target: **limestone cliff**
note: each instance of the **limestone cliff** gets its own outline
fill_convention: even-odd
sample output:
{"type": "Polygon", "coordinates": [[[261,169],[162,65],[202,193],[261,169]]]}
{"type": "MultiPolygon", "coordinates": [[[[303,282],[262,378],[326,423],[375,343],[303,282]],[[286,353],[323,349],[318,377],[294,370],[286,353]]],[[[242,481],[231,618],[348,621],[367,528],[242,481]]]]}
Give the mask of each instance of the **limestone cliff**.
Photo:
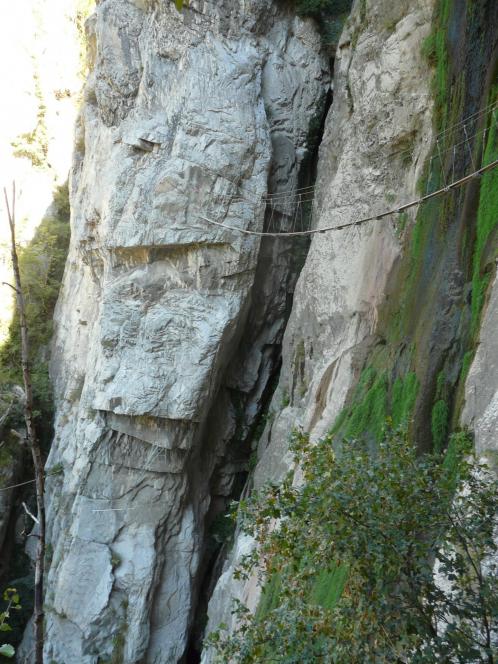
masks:
{"type": "MultiPolygon", "coordinates": [[[[462,422],[475,432],[477,452],[496,462],[496,341],[491,330],[496,328],[496,285],[491,292],[478,341],[476,335],[486,287],[480,286],[483,273],[494,274],[496,251],[496,211],[489,192],[496,187],[496,175],[489,175],[446,200],[363,226],[315,236],[294,295],[293,307],[284,338],[281,375],[258,451],[258,462],[251,481],[255,487],[281,480],[294,465],[288,444],[293,428],[300,428],[315,441],[332,431],[337,436],[365,436],[372,442],[379,441],[387,416],[398,425],[400,410],[408,417],[412,439],[421,449],[443,449],[449,430],[458,426],[463,403],[462,422]],[[466,382],[467,370],[477,347],[475,359],[466,382]]],[[[473,115],[472,133],[483,127],[482,110],[495,100],[490,84],[496,80],[497,44],[496,36],[497,8],[493,3],[481,2],[477,11],[430,0],[393,3],[372,0],[355,4],[338,46],[334,78],[334,99],[320,149],[314,222],[318,228],[334,226],[394,208],[436,188],[454,177],[472,170],[472,149],[480,161],[483,150],[494,155],[495,145],[479,145],[476,139],[458,159],[429,159],[432,149],[466,140],[463,118],[473,115]],[[438,34],[449,51],[431,51],[438,34]],[[480,53],[475,45],[477,30],[482,36],[480,53]],[[435,80],[431,69],[435,63],[438,68],[435,80]]],[[[208,632],[222,623],[232,628],[237,622],[225,597],[235,597],[254,610],[258,605],[261,589],[256,579],[234,580],[233,573],[244,556],[255,547],[249,536],[239,533],[210,601],[208,632]]],[[[212,662],[212,652],[204,651],[202,662],[212,662]]]]}
{"type": "MultiPolygon", "coordinates": [[[[357,3],[339,42],[334,77],[334,100],[327,118],[324,137],[320,149],[316,224],[318,228],[346,223],[415,198],[416,183],[432,142],[432,100],[427,65],[422,56],[421,45],[430,32],[433,4],[432,0],[420,0],[415,3],[385,3],[379,2],[357,3]],[[395,155],[408,147],[414,152],[409,161],[395,155]]],[[[279,482],[292,466],[292,456],[287,448],[293,428],[301,427],[316,438],[330,429],[343,407],[370,348],[377,343],[376,333],[380,307],[385,299],[390,274],[403,252],[403,234],[393,221],[316,236],[313,240],[295,292],[293,310],[285,332],[280,380],[270,407],[272,416],[260,443],[253,482],[257,487],[268,481],[279,482]]],[[[237,540],[210,602],[208,631],[222,622],[230,625],[234,619],[225,597],[236,596],[252,607],[256,606],[260,590],[254,579],[246,583],[233,581],[233,571],[240,559],[253,545],[246,535],[241,535],[237,540]]],[[[211,661],[208,652],[202,661],[211,661]]]]}
{"type": "Polygon", "coordinates": [[[77,129],[70,186],[72,240],[56,314],[51,370],[56,396],[55,437],[46,468],[63,470],[48,477],[49,570],[46,588],[46,657],[61,664],[212,662],[213,652],[201,649],[202,636],[222,622],[234,626],[230,600],[236,596],[255,610],[261,593],[256,579],[236,581],[232,574],[242,555],[253,549],[253,541],[236,530],[233,540],[216,530],[231,498],[269,482],[279,482],[293,465],[288,443],[293,428],[302,428],[314,441],[333,430],[339,442],[352,432],[377,442],[387,418],[404,411],[412,441],[421,449],[444,449],[450,432],[463,422],[475,432],[477,450],[495,460],[497,420],[495,226],[482,218],[497,172],[406,213],[313,237],[311,244],[292,239],[245,235],[208,224],[203,216],[243,230],[288,229],[293,210],[279,203],[288,192],[317,181],[311,222],[314,229],[337,226],[392,209],[469,172],[473,163],[497,149],[476,139],[456,156],[451,150],[470,130],[482,132],[487,116],[480,111],[496,100],[498,6],[491,0],[467,7],[444,0],[355,0],[336,47],[332,86],[329,58],[315,20],[298,17],[294,3],[277,0],[191,0],[181,13],[170,0],[101,0],[86,26],[91,68],[77,129]]]}
{"type": "Polygon", "coordinates": [[[48,481],[48,515],[51,564],[47,581],[46,657],[57,662],[88,664],[113,658],[115,662],[177,662],[185,656],[205,564],[205,529],[231,494],[233,481],[246,469],[247,455],[240,450],[261,408],[266,388],[274,373],[296,269],[292,246],[281,243],[267,244],[208,226],[199,216],[206,215],[246,229],[265,227],[265,195],[295,188],[306,176],[301,167],[312,149],[309,125],[323,114],[328,88],[328,69],[314,25],[270,0],[243,2],[195,2],[179,14],[172,2],[109,0],[99,3],[87,27],[92,63],[78,128],[71,181],[72,241],[57,312],[52,367],[57,406],[55,436],[47,467],[62,464],[63,474],[48,481]]]}

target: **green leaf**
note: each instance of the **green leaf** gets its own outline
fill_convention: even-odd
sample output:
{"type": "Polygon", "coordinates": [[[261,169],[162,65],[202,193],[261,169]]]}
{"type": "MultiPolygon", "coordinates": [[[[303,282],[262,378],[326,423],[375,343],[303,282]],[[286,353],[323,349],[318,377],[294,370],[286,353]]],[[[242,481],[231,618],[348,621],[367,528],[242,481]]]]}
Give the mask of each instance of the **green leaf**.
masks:
{"type": "Polygon", "coordinates": [[[6,632],[8,631],[12,631],[12,629],[7,623],[4,623],[0,624],[0,631],[6,632]]]}
{"type": "Polygon", "coordinates": [[[179,12],[181,12],[183,8],[183,0],[174,0],[176,8],[179,12]]]}
{"type": "Polygon", "coordinates": [[[0,655],[10,658],[14,657],[15,654],[15,650],[13,646],[8,644],[3,644],[0,648],[0,655]]]}

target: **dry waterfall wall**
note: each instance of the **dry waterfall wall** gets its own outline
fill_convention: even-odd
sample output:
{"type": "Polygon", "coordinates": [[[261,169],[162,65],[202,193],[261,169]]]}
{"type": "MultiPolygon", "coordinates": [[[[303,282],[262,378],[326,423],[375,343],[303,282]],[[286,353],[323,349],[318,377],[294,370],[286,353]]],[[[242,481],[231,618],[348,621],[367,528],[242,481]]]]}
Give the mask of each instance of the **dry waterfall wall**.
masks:
{"type": "Polygon", "coordinates": [[[198,216],[203,213],[242,227],[263,228],[266,212],[260,200],[266,193],[291,190],[302,178],[301,167],[309,151],[309,123],[323,112],[329,83],[327,61],[321,54],[319,37],[313,26],[271,0],[244,2],[192,2],[181,15],[170,2],[100,1],[87,29],[93,62],[77,132],[71,184],[72,240],[58,308],[51,366],[56,395],[55,437],[47,467],[63,467],[62,475],[48,479],[49,567],[46,601],[46,658],[62,664],[95,664],[99,661],[168,663],[180,661],[185,654],[201,581],[205,519],[230,496],[234,479],[246,469],[247,456],[230,447],[239,424],[247,433],[259,412],[267,384],[277,368],[278,354],[297,268],[290,246],[280,242],[263,249],[259,241],[207,226],[198,216]],[[244,404],[243,422],[237,422],[237,403],[244,404]],[[241,197],[257,202],[248,206],[241,197]]]}

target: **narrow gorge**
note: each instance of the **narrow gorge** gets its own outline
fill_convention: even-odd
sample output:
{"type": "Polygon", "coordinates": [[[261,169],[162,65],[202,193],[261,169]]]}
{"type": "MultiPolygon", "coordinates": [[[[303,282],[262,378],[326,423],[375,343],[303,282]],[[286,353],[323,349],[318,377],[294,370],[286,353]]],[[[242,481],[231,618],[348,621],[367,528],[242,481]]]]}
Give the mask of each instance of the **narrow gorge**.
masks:
{"type": "MultiPolygon", "coordinates": [[[[347,655],[329,646],[336,607],[354,595],[355,583],[338,583],[337,569],[355,573],[334,552],[333,540],[323,543],[327,569],[316,569],[315,550],[304,551],[290,574],[312,586],[317,576],[334,603],[318,600],[305,628],[290,622],[294,586],[286,585],[285,555],[294,555],[289,542],[266,546],[245,522],[245,505],[270,486],[277,496],[311,486],[308,462],[328,440],[339,460],[362,443],[373,459],[393,430],[423,459],[435,453],[444,467],[472,453],[497,473],[498,431],[498,169],[498,4],[491,0],[206,0],[97,0],[84,24],[86,71],[75,129],[69,182],[70,242],[53,321],[49,366],[54,403],[53,434],[46,414],[46,488],[47,532],[44,610],[44,661],[51,664],[248,664],[252,662],[498,662],[498,616],[492,618],[484,645],[461,646],[442,660],[435,647],[408,637],[388,655],[347,655]],[[283,645],[255,644],[241,628],[248,608],[254,625],[273,625],[283,645]],[[297,460],[295,438],[301,436],[307,445],[303,463],[297,460]],[[281,560],[282,577],[272,571],[272,560],[281,560]],[[252,573],[239,571],[252,558],[252,573]]],[[[7,489],[32,471],[0,473],[0,515],[6,562],[0,590],[15,585],[14,556],[33,555],[37,527],[9,544],[26,494],[7,489]]],[[[271,537],[293,514],[270,508],[255,520],[271,537]]],[[[495,582],[492,535],[478,560],[481,584],[495,582]]],[[[34,663],[32,627],[29,621],[16,645],[16,662],[34,663]]],[[[438,575],[438,553],[433,547],[426,563],[438,575]]],[[[10,421],[0,413],[0,434],[7,440],[10,421]]],[[[314,599],[296,591],[299,601],[312,607],[314,599]]],[[[462,489],[452,477],[456,506],[462,489]]],[[[488,505],[487,528],[498,517],[488,505]]],[[[441,613],[430,626],[440,635],[441,613]]],[[[313,529],[305,513],[301,532],[313,529]]],[[[18,386],[7,385],[22,405],[18,386]]]]}

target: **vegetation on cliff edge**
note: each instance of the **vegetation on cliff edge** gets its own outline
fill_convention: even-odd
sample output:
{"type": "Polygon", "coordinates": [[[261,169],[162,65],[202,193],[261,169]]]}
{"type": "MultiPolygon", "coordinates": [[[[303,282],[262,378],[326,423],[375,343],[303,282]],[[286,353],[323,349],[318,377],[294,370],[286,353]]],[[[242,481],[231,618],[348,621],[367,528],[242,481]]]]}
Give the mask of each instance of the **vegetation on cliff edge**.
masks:
{"type": "Polygon", "coordinates": [[[259,548],[245,558],[236,574],[244,579],[257,572],[266,584],[259,610],[254,617],[241,602],[234,604],[239,626],[229,635],[222,626],[208,638],[220,662],[296,664],[318,662],[340,664],[406,661],[428,664],[443,662],[497,662],[498,653],[491,643],[491,636],[498,628],[498,582],[492,524],[498,510],[498,486],[486,468],[467,456],[472,444],[463,432],[454,436],[446,459],[438,455],[418,456],[402,431],[387,431],[373,456],[363,443],[354,440],[337,450],[332,435],[312,446],[303,435],[296,435],[293,444],[296,461],[303,471],[304,483],[295,487],[291,476],[279,487],[269,486],[240,504],[239,515],[244,530],[257,538],[259,548]]]}
{"type": "MultiPolygon", "coordinates": [[[[52,334],[52,318],[62,278],[68,248],[70,232],[69,225],[69,205],[67,184],[56,188],[52,212],[45,217],[38,228],[33,239],[27,246],[18,248],[20,269],[26,301],[26,313],[31,354],[31,367],[36,414],[41,432],[48,435],[52,418],[52,395],[48,373],[48,348],[52,334]]],[[[0,350],[0,399],[5,409],[12,399],[12,386],[22,384],[20,353],[21,349],[18,315],[16,311],[10,326],[8,339],[0,350]]],[[[12,404],[8,423],[14,428],[23,421],[21,404],[12,404]]]]}

